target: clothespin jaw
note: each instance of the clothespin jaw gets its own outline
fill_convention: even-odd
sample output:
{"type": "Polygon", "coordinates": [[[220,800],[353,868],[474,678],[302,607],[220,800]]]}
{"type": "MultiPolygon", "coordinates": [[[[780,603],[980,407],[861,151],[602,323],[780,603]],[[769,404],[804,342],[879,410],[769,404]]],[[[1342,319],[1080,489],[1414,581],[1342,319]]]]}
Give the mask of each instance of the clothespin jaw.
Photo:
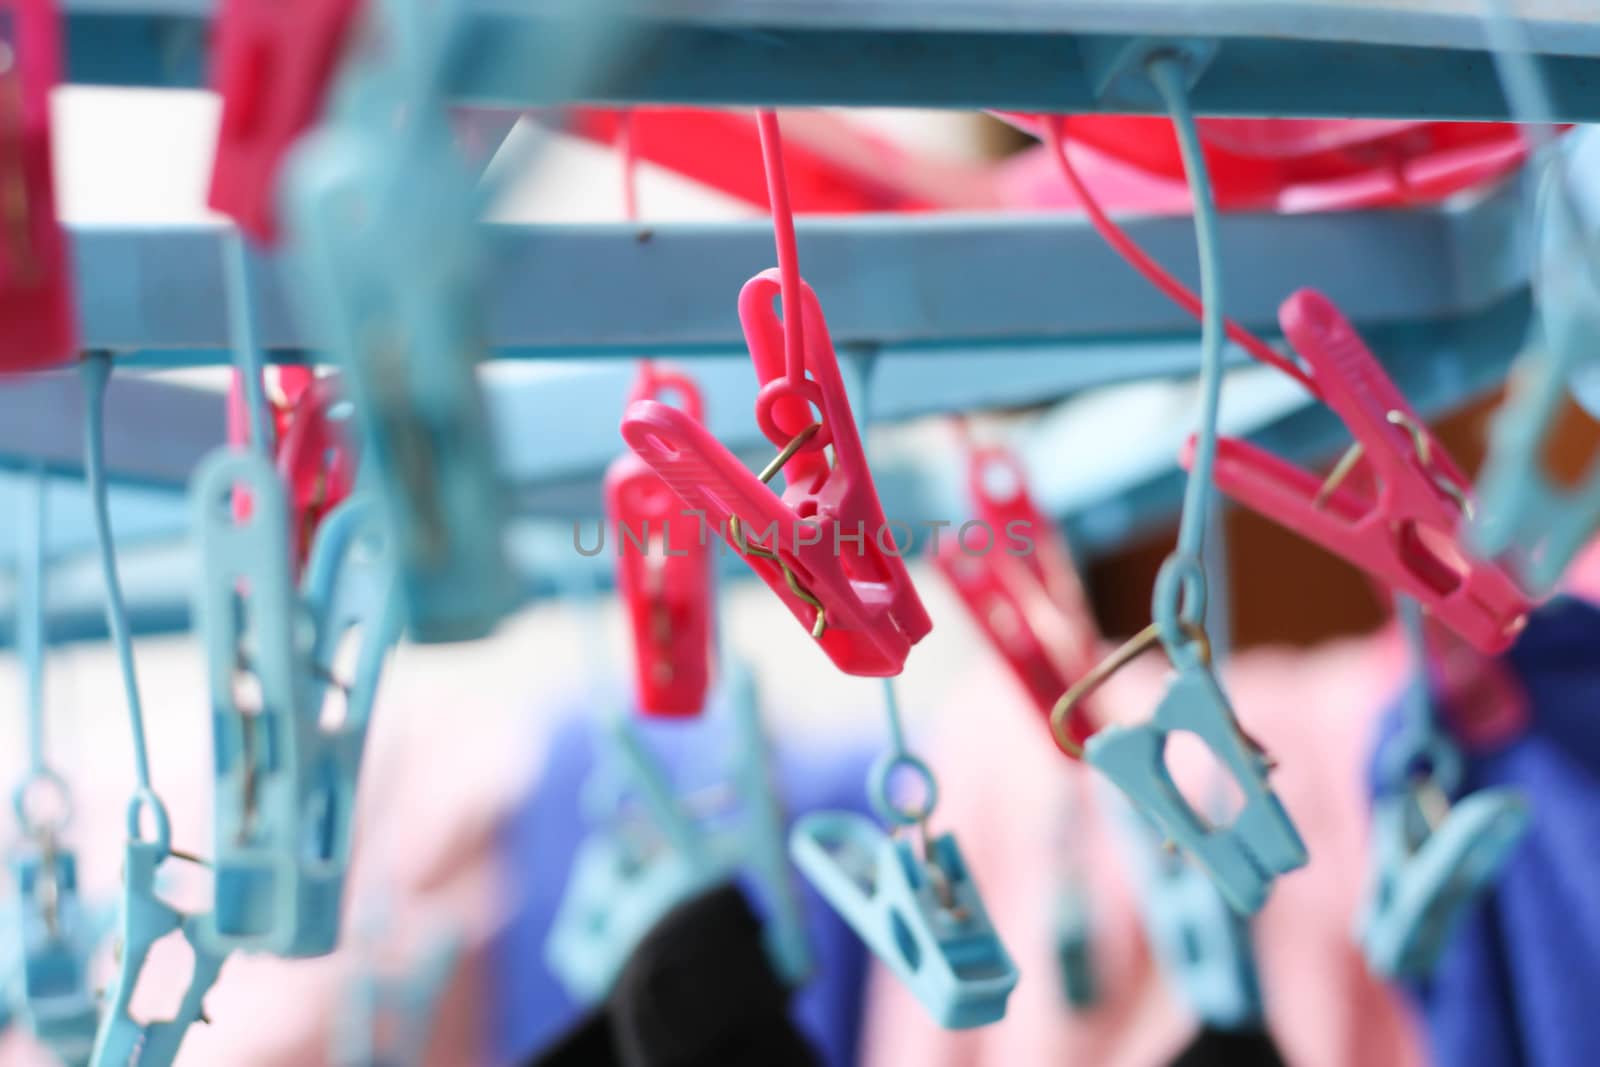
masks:
{"type": "Polygon", "coordinates": [[[215,817],[215,912],[208,917],[207,936],[219,950],[238,948],[284,953],[290,950],[301,920],[297,879],[302,842],[302,798],[306,790],[304,763],[307,735],[306,684],[300,667],[304,626],[292,578],[287,502],[283,486],[269,462],[257,453],[222,451],[204,460],[195,476],[191,494],[202,565],[194,612],[206,652],[216,766],[215,817]],[[250,518],[239,524],[229,506],[236,486],[249,492],[252,502],[250,518]]]}
{"type": "Polygon", "coordinates": [[[327,96],[362,0],[299,0],[289,7],[260,0],[224,0],[215,25],[215,86],[223,102],[207,206],[233,218],[242,230],[259,242],[273,244],[278,237],[277,203],[279,171],[291,147],[315,122],[327,96]]]}
{"type": "Polygon", "coordinates": [[[120,1067],[134,1063],[140,1067],[171,1067],[187,1029],[203,1019],[203,1000],[219,973],[227,953],[211,950],[208,937],[202,936],[200,918],[182,915],[156,895],[157,868],[170,854],[165,841],[144,841],[132,837],[124,847],[124,892],[120,926],[121,954],[90,1062],[96,1067],[120,1067]],[[180,931],[193,953],[193,968],[181,1002],[171,1019],[139,1023],[130,1015],[130,1006],[140,975],[155,944],[174,931],[180,931]]]}
{"type": "Polygon", "coordinates": [[[99,1022],[99,1010],[88,967],[97,939],[95,925],[84,911],[79,894],[75,853],[57,847],[52,833],[46,832],[37,843],[23,845],[11,860],[18,890],[21,976],[19,1010],[35,1037],[68,1065],[88,1063],[99,1022]]]}
{"type": "MultiPolygon", "coordinates": [[[[969,491],[984,544],[965,544],[960,533],[940,540],[934,561],[980,628],[1036,704],[1041,715],[1048,717],[1059,697],[1091,668],[1096,652],[1097,630],[1060,528],[1043,514],[1028,494],[1020,461],[1003,447],[987,446],[974,449],[969,462],[969,491]]],[[[1094,728],[1088,714],[1074,716],[1066,726],[1074,746],[1061,749],[1076,759],[1094,728]]]]}
{"type": "Polygon", "coordinates": [[[1490,558],[1508,557],[1522,579],[1538,593],[1552,592],[1574,558],[1590,541],[1600,524],[1600,464],[1592,459],[1579,481],[1564,485],[1551,475],[1546,460],[1565,400],[1571,396],[1585,406],[1586,383],[1600,373],[1600,317],[1595,312],[1600,293],[1593,276],[1596,238],[1583,233],[1566,196],[1558,195],[1562,176],[1558,160],[1545,182],[1538,271],[1533,272],[1544,342],[1520,356],[1510,398],[1493,419],[1489,450],[1479,480],[1481,512],[1471,530],[1475,547],[1490,558]]]}
{"type": "Polygon", "coordinates": [[[1100,988],[1095,965],[1092,916],[1082,884],[1075,881],[1058,891],[1053,919],[1057,965],[1062,989],[1068,1003],[1076,1012],[1088,1011],[1100,1001],[1100,988]]]}
{"type": "Polygon", "coordinates": [[[383,662],[400,635],[401,626],[391,541],[375,499],[358,495],[337,508],[320,527],[305,582],[305,601],[314,629],[307,674],[309,730],[304,742],[305,794],[301,802],[304,833],[297,876],[299,922],[287,954],[298,957],[322,955],[334,950],[338,941],[343,892],[350,861],[352,819],[364,746],[383,662]],[[336,673],[340,650],[348,640],[358,641],[352,680],[345,682],[336,673]],[[326,716],[322,709],[330,689],[339,689],[343,714],[326,716]]]}
{"type": "Polygon", "coordinates": [[[59,80],[61,12],[57,3],[13,0],[5,5],[0,23],[0,44],[9,60],[0,72],[0,188],[8,208],[0,241],[0,371],[21,371],[55,366],[77,357],[77,339],[73,279],[67,239],[56,214],[51,142],[50,95],[59,80]]]}
{"type": "Polygon", "coordinates": [[[650,400],[629,405],[621,431],[632,449],[751,565],[842,671],[858,676],[892,676],[900,672],[911,649],[933,626],[915,590],[872,482],[827,328],[814,293],[802,284],[799,313],[805,317],[807,379],[797,386],[783,377],[782,323],[773,305],[780,288],[776,271],[767,271],[748,282],[740,294],[740,318],[762,388],[756,410],[763,431],[781,450],[786,486],[781,498],[700,425],[684,413],[650,400]],[[822,450],[831,443],[835,455],[831,467],[822,450]]]}
{"type": "Polygon", "coordinates": [[[1198,658],[1180,664],[1151,720],[1135,726],[1111,725],[1097,732],[1085,745],[1085,758],[1115,784],[1134,805],[1204,869],[1231,906],[1243,915],[1259,911],[1275,878],[1307,863],[1306,848],[1283,806],[1266,781],[1270,765],[1264,754],[1242,734],[1229,704],[1208,664],[1198,658]],[[1230,827],[1215,826],[1189,804],[1173,779],[1164,759],[1167,739],[1178,730],[1193,733],[1212,751],[1243,795],[1243,805],[1230,827]]]}
{"type": "Polygon", "coordinates": [[[379,4],[381,44],[351,70],[328,120],[293,151],[285,175],[285,214],[305,311],[342,370],[395,537],[408,629],[419,643],[474,639],[489,633],[508,604],[511,584],[501,542],[501,509],[494,452],[474,366],[486,348],[481,295],[484,289],[476,179],[457,155],[440,95],[440,76],[457,40],[451,12],[397,3],[379,4]]]}
{"type": "MultiPolygon", "coordinates": [[[[647,714],[671,717],[696,716],[704,709],[710,678],[713,624],[712,551],[707,530],[662,479],[631,450],[612,462],[604,481],[607,519],[615,526],[618,590],[625,605],[633,639],[636,692],[640,709],[647,714]]],[[[635,392],[634,399],[655,399],[670,389],[680,395],[685,412],[697,421],[703,420],[699,390],[686,375],[651,371],[635,392]]]]}
{"type": "MultiPolygon", "coordinates": [[[[1531,602],[1501,567],[1471,557],[1455,529],[1471,510],[1469,484],[1406,401],[1346,319],[1327,298],[1312,290],[1299,290],[1280,308],[1280,321],[1289,341],[1310,369],[1321,397],[1349,428],[1378,487],[1375,494],[1359,491],[1337,476],[1324,480],[1241,440],[1219,440],[1214,480],[1223,493],[1370,573],[1391,588],[1415,597],[1439,620],[1484,653],[1506,649],[1525,623],[1531,602]]],[[[1192,442],[1183,459],[1187,467],[1192,459],[1192,442]]]]}
{"type": "Polygon", "coordinates": [[[1018,971],[998,938],[952,835],[945,834],[928,841],[926,854],[917,857],[909,842],[888,836],[868,818],[848,811],[803,815],[790,834],[790,852],[795,863],[821,895],[867,945],[912,992],[942,1027],[960,1029],[986,1025],[1003,1017],[1007,999],[1018,981],[1018,971]]]}

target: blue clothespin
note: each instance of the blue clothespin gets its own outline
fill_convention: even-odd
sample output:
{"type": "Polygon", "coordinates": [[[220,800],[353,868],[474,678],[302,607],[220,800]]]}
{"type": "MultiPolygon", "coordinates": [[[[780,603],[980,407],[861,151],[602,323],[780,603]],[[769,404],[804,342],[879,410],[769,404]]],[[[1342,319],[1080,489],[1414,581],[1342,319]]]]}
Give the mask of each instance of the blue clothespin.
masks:
{"type": "Polygon", "coordinates": [[[209,917],[205,934],[213,948],[291,953],[302,923],[298,873],[304,849],[302,813],[309,788],[303,767],[314,723],[306,706],[309,694],[302,660],[306,627],[292,579],[288,504],[282,483],[269,461],[257,453],[222,449],[204,460],[194,476],[191,495],[202,566],[194,617],[206,651],[216,767],[214,829],[215,910],[209,917]],[[234,492],[244,490],[250,494],[250,517],[240,522],[231,508],[234,492]],[[245,689],[248,679],[255,679],[255,693],[245,689]]]}
{"type": "Polygon", "coordinates": [[[392,976],[381,973],[373,961],[366,961],[347,990],[342,1011],[335,1015],[330,1060],[333,1067],[421,1067],[441,997],[461,959],[462,939],[453,933],[433,938],[417,966],[408,973],[392,976]]]}
{"type": "Polygon", "coordinates": [[[1020,975],[996,932],[954,837],[947,833],[933,838],[926,825],[937,803],[937,783],[928,765],[905,748],[903,729],[892,683],[884,681],[892,744],[869,772],[868,797],[881,820],[898,829],[919,828],[921,853],[902,837],[886,833],[871,818],[848,812],[813,813],[798,819],[789,837],[790,856],[814,888],[923,1005],[937,1023],[951,1030],[981,1026],[1001,1019],[1020,975]],[[921,804],[902,805],[889,796],[889,779],[899,771],[921,779],[923,791],[921,804]]]}
{"type": "Polygon", "coordinates": [[[1522,579],[1538,592],[1551,592],[1574,557],[1600,528],[1600,464],[1591,464],[1580,481],[1570,486],[1559,484],[1546,467],[1549,438],[1555,433],[1565,397],[1592,398],[1598,391],[1591,385],[1600,375],[1600,234],[1584,232],[1570,194],[1563,189],[1565,160],[1557,150],[1542,184],[1538,266],[1534,274],[1544,344],[1534,344],[1519,361],[1511,397],[1494,419],[1489,451],[1478,484],[1478,512],[1471,530],[1476,549],[1489,556],[1511,555],[1522,579]]]}
{"type": "Polygon", "coordinates": [[[1379,757],[1380,794],[1374,807],[1371,875],[1356,935],[1373,972],[1392,979],[1415,979],[1429,976],[1461,920],[1497,879],[1530,825],[1528,805],[1520,791],[1506,788],[1483,789],[1451,803],[1462,777],[1461,751],[1435,720],[1429,692],[1426,649],[1419,607],[1408,598],[1400,597],[1396,606],[1412,650],[1413,676],[1400,733],[1386,744],[1379,757]]]}
{"type": "Polygon", "coordinates": [[[227,953],[211,950],[208,938],[202,935],[203,918],[183,915],[160,898],[156,890],[157,868],[171,853],[163,827],[156,840],[146,841],[138,839],[138,800],[130,813],[129,838],[124,848],[124,899],[119,924],[121,954],[91,1060],[94,1067],[171,1067],[188,1027],[204,1020],[203,999],[216,980],[227,953]],[[174,931],[179,931],[193,953],[193,969],[179,1007],[171,1019],[139,1023],[130,1015],[130,1004],[142,970],[154,945],[174,931]]]}
{"type": "Polygon", "coordinates": [[[430,5],[416,0],[384,0],[373,7],[372,38],[350,60],[325,123],[298,146],[285,170],[286,217],[301,306],[341,370],[353,401],[396,545],[406,617],[414,641],[459,641],[486,635],[509,604],[510,583],[501,545],[501,505],[489,425],[474,369],[486,348],[483,294],[487,289],[479,221],[484,197],[455,148],[442,88],[449,69],[460,57],[459,4],[430,5]]]}
{"type": "MultiPolygon", "coordinates": [[[[1230,706],[1211,669],[1208,649],[1182,658],[1151,720],[1140,725],[1109,725],[1088,740],[1084,757],[1110,780],[1175,843],[1195,858],[1235,910],[1248,915],[1260,909],[1275,877],[1304,865],[1309,857],[1295,827],[1266,779],[1271,765],[1262,751],[1241,732],[1230,706]],[[1170,735],[1179,731],[1194,733],[1216,756],[1243,795],[1243,806],[1230,826],[1216,826],[1193,808],[1175,783],[1165,763],[1165,746],[1170,735]]],[[[1110,660],[1123,662],[1156,641],[1158,634],[1154,624],[1110,660]]],[[[1105,676],[1092,673],[1067,696],[1082,698],[1105,676]]]]}
{"type": "Polygon", "coordinates": [[[21,938],[21,963],[20,1014],[34,1036],[69,1067],[87,1065],[99,1023],[99,1009],[87,967],[103,932],[86,912],[79,897],[75,855],[58,847],[53,833],[47,833],[11,857],[21,905],[18,921],[21,938]]]}
{"type": "Polygon", "coordinates": [[[1248,921],[1229,905],[1210,878],[1167,844],[1153,825],[1126,805],[1120,805],[1127,830],[1123,840],[1147,938],[1167,980],[1174,985],[1176,995],[1208,1026],[1233,1031],[1259,1027],[1265,1016],[1248,921]]]}

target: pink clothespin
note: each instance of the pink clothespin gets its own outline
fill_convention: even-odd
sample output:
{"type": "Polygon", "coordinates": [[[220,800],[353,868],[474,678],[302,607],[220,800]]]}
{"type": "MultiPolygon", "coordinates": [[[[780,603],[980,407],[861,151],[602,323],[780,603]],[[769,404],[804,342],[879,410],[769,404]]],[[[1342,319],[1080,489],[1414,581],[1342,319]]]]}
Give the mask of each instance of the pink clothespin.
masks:
{"type": "MultiPolygon", "coordinates": [[[[617,580],[633,636],[636,688],[640,710],[650,715],[677,717],[698,715],[704,707],[709,684],[713,634],[712,551],[706,527],[642,458],[630,450],[613,462],[605,477],[606,513],[616,535],[617,580]]],[[[693,380],[680,372],[655,370],[647,364],[630,398],[630,405],[645,401],[661,404],[668,392],[678,395],[682,414],[697,425],[704,421],[701,395],[693,380]]]]}
{"type": "MultiPolygon", "coordinates": [[[[1324,295],[1302,288],[1280,306],[1280,323],[1290,343],[1310,369],[1316,393],[1347,425],[1357,443],[1325,480],[1241,440],[1219,440],[1215,483],[1225,494],[1359,567],[1390,588],[1412,595],[1439,621],[1484,654],[1507,648],[1525,623],[1532,603],[1503,568],[1471,557],[1456,530],[1471,509],[1470,484],[1403,397],[1352,326],[1324,295]],[[1366,465],[1358,487],[1348,477],[1358,459],[1366,465]]],[[[1192,461],[1192,440],[1182,457],[1186,468],[1192,461]]]]}
{"type": "Polygon", "coordinates": [[[357,0],[223,0],[215,31],[217,63],[214,81],[224,103],[207,205],[233,218],[240,228],[259,242],[274,243],[277,236],[277,177],[283,159],[296,140],[316,119],[332,81],[349,32],[362,3],[357,0]]]}
{"type": "Polygon", "coordinates": [[[835,353],[816,295],[802,281],[799,306],[805,330],[804,374],[785,376],[784,326],[773,304],[780,291],[779,272],[769,269],[747,283],[739,296],[739,315],[761,387],[755,411],[764,433],[777,447],[787,487],[780,496],[687,413],[647,399],[630,405],[620,428],[629,445],[751,565],[844,673],[888,677],[899,673],[911,648],[933,626],[914,588],[897,543],[882,510],[855,425],[835,353]],[[821,449],[832,444],[835,460],[831,466],[821,449]]]}
{"type": "MultiPolygon", "coordinates": [[[[1030,695],[1046,724],[1056,703],[1096,662],[1097,629],[1060,527],[1040,512],[1028,493],[1021,464],[1011,452],[996,446],[981,446],[970,451],[968,478],[976,525],[940,542],[934,560],[978,625],[1030,695]],[[975,544],[961,533],[980,534],[985,544],[975,544]]],[[[1061,751],[1077,759],[1096,726],[1086,710],[1080,709],[1066,727],[1077,748],[1061,751]]]]}
{"type": "Polygon", "coordinates": [[[67,239],[56,215],[53,175],[49,97],[60,76],[60,15],[52,0],[0,0],[0,41],[10,61],[0,75],[0,191],[7,206],[0,233],[0,371],[24,371],[57,365],[77,357],[73,280],[67,239]]]}

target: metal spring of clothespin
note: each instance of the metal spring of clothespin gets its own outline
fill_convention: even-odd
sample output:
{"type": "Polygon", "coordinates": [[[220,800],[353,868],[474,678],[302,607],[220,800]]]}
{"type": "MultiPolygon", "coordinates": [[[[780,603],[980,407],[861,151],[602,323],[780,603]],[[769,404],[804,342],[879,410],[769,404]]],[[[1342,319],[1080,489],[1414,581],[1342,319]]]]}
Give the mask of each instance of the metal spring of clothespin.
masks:
{"type": "Polygon", "coordinates": [[[1421,979],[1431,974],[1463,919],[1493,885],[1530,825],[1528,803],[1520,791],[1508,788],[1483,789],[1453,800],[1463,777],[1463,753],[1435,716],[1430,690],[1427,641],[1420,608],[1413,600],[1397,597],[1397,612],[1411,652],[1412,676],[1403,707],[1400,732],[1385,743],[1378,756],[1378,796],[1374,805],[1369,883],[1355,935],[1373,972],[1391,979],[1421,979]]]}

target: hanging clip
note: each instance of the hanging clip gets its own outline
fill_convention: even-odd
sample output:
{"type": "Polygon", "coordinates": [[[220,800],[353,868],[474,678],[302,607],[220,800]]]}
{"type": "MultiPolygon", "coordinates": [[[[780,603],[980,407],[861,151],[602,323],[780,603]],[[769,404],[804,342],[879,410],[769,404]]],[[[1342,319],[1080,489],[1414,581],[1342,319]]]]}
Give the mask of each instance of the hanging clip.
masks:
{"type": "MultiPolygon", "coordinates": [[[[1062,693],[1092,668],[1099,636],[1068,548],[1058,526],[1041,513],[1029,495],[1020,461],[1014,454],[995,445],[974,449],[969,457],[968,482],[975,515],[988,542],[981,551],[970,550],[959,535],[941,541],[934,560],[985,635],[1046,718],[1062,693]],[[1012,544],[1026,544],[1028,551],[1015,555],[1012,544]]],[[[1062,749],[1076,759],[1094,726],[1081,715],[1067,725],[1074,747],[1062,749]]]]}
{"type": "Polygon", "coordinates": [[[942,1027],[960,1029],[985,1025],[1001,1019],[1019,974],[994,929],[953,836],[947,833],[927,841],[922,855],[916,855],[909,841],[885,834],[870,818],[846,811],[803,815],[790,834],[790,850],[794,862],[816,890],[891,971],[905,984],[942,1027]]]}
{"type": "Polygon", "coordinates": [[[289,150],[319,116],[362,0],[297,0],[287,5],[267,0],[224,0],[215,24],[216,88],[223,102],[207,206],[233,218],[242,230],[261,243],[274,243],[278,237],[277,208],[279,171],[289,150]]]}
{"type": "Polygon", "coordinates": [[[288,953],[301,922],[297,874],[302,845],[299,831],[307,736],[306,687],[299,669],[301,618],[292,580],[287,508],[283,486],[269,462],[257,453],[226,451],[212,454],[194,476],[192,500],[203,568],[194,613],[206,650],[216,766],[215,814],[215,909],[205,933],[216,947],[288,953]],[[251,494],[250,518],[237,523],[229,502],[238,487],[251,494]]]}
{"type": "Polygon", "coordinates": [[[1511,556],[1520,576],[1537,592],[1553,590],[1575,556],[1588,544],[1600,522],[1600,463],[1591,460],[1580,481],[1562,486],[1551,476],[1546,461],[1564,400],[1570,396],[1585,408],[1594,409],[1592,383],[1600,379],[1600,319],[1594,310],[1600,289],[1594,273],[1600,266],[1592,235],[1584,234],[1569,197],[1561,194],[1563,159],[1555,159],[1542,191],[1539,267],[1534,273],[1544,344],[1534,345],[1519,359],[1511,397],[1493,421],[1489,449],[1479,481],[1482,512],[1472,528],[1474,544],[1489,557],[1511,556]]]}
{"type": "Polygon", "coordinates": [[[23,371],[59,365],[77,356],[76,315],[68,240],[56,215],[49,99],[60,77],[60,6],[52,2],[13,2],[5,5],[0,29],[0,177],[0,194],[5,205],[0,229],[0,371],[23,371]]]}
{"type": "Polygon", "coordinates": [[[407,622],[414,641],[461,641],[487,635],[509,602],[510,583],[501,540],[501,507],[494,450],[475,368],[486,346],[482,305],[485,290],[479,215],[482,204],[473,175],[456,153],[440,84],[459,41],[454,10],[391,1],[378,4],[377,41],[348,69],[349,84],[327,122],[295,149],[286,170],[285,207],[300,298],[309,319],[342,369],[394,535],[407,622]]]}
{"type": "Polygon", "coordinates": [[[75,853],[60,847],[57,827],[42,827],[30,842],[13,855],[11,863],[17,881],[21,951],[20,1013],[34,1037],[67,1065],[87,1064],[99,1022],[99,1012],[88,965],[105,929],[84,911],[78,889],[75,853]]]}
{"type": "Polygon", "coordinates": [[[1238,1030],[1258,1025],[1265,1015],[1248,922],[1225,901],[1210,878],[1167,846],[1150,821],[1122,805],[1126,828],[1124,853],[1131,869],[1146,934],[1165,977],[1175,986],[1182,1001],[1206,1024],[1224,1030],[1238,1030]]]}
{"type": "MultiPolygon", "coordinates": [[[[1391,588],[1415,597],[1441,622],[1484,653],[1505,649],[1525,625],[1531,603],[1502,568],[1470,557],[1455,532],[1462,519],[1471,519],[1470,485],[1393,384],[1354,329],[1329,300],[1313,290],[1299,290],[1282,305],[1279,318],[1288,339],[1310,369],[1319,394],[1356,437],[1356,445],[1325,480],[1244,441],[1219,439],[1214,480],[1223,493],[1372,574],[1391,588]],[[1357,490],[1346,478],[1363,458],[1379,485],[1375,493],[1357,490]]],[[[1187,467],[1192,458],[1192,443],[1183,460],[1187,467]]]]}
{"type": "MultiPolygon", "coordinates": [[[[638,455],[630,451],[618,457],[609,468],[604,481],[607,519],[614,525],[617,542],[617,582],[632,630],[638,706],[647,714],[677,717],[698,715],[704,707],[709,681],[714,603],[711,576],[712,554],[707,531],[677,496],[638,455]]],[[[684,374],[651,370],[643,373],[630,401],[656,400],[670,391],[680,398],[687,417],[703,423],[701,395],[693,380],[684,374]]]]}
{"type": "Polygon", "coordinates": [[[844,673],[887,677],[899,673],[912,646],[933,626],[916,592],[879,501],[854,422],[836,357],[815,293],[802,283],[799,303],[805,326],[805,378],[797,384],[784,376],[783,325],[773,304],[781,289],[777,270],[768,270],[746,284],[739,297],[740,317],[761,387],[755,412],[765,435],[782,449],[778,458],[759,479],[702,426],[683,412],[647,399],[630,405],[620,428],[629,445],[751,565],[844,673]],[[781,497],[764,483],[782,469],[787,485],[781,497]],[[835,456],[831,466],[822,449],[831,443],[835,456]]]}
{"type": "MultiPolygon", "coordinates": [[[[1244,915],[1259,910],[1275,877],[1305,865],[1308,855],[1294,825],[1266,780],[1271,765],[1264,752],[1244,734],[1212,671],[1206,632],[1196,624],[1184,623],[1185,634],[1199,653],[1182,657],[1150,722],[1134,726],[1112,725],[1095,733],[1084,747],[1085,758],[1124,792],[1134,805],[1207,871],[1231,906],[1244,915]],[[1175,783],[1164,759],[1168,736],[1179,731],[1193,733],[1208,747],[1233,779],[1243,797],[1243,805],[1230,826],[1216,826],[1194,809],[1175,783]]],[[[1065,748],[1070,741],[1062,729],[1076,707],[1116,670],[1160,641],[1158,625],[1154,622],[1066,692],[1051,715],[1058,743],[1065,748]]]]}
{"type": "Polygon", "coordinates": [[[139,799],[129,814],[129,838],[124,849],[124,895],[120,926],[121,954],[91,1061],[93,1067],[172,1067],[188,1028],[204,1020],[203,1000],[219,973],[227,953],[214,951],[201,930],[202,918],[183,915],[156,895],[157,868],[171,854],[164,824],[155,842],[138,839],[139,799]],[[154,946],[173,931],[179,931],[192,951],[193,963],[189,981],[176,1012],[170,1020],[139,1023],[130,1014],[131,1002],[141,973],[154,946]]]}

